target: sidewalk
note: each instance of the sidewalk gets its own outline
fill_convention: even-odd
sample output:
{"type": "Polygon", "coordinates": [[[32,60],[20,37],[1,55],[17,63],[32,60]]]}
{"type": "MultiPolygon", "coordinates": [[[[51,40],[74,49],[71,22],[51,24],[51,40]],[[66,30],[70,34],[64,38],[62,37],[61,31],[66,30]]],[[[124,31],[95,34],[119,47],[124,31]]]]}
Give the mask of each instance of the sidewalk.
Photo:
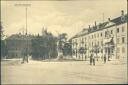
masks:
{"type": "Polygon", "coordinates": [[[22,60],[22,58],[15,58],[11,59],[3,59],[0,61],[11,61],[22,60]]]}
{"type": "MultiPolygon", "coordinates": [[[[90,65],[90,61],[88,59],[87,61],[83,60],[67,59],[61,59],[63,60],[54,59],[50,59],[42,60],[36,61],[38,60],[33,60],[29,59],[29,63],[27,64],[30,64],[31,62],[31,64],[35,62],[39,62],[40,64],[44,62],[66,62],[64,63],[69,62],[76,63],[80,62],[87,65],[90,65]]],[[[99,66],[110,65],[124,65],[122,64],[127,65],[127,62],[118,61],[116,60],[106,61],[106,63],[103,62],[105,61],[100,60],[96,61],[98,60],[95,61],[95,66],[99,66]]],[[[3,63],[1,64],[15,65],[21,64],[22,60],[23,59],[5,59],[1,61],[3,63]]],[[[26,64],[25,62],[24,64],[26,64]]]]}
{"type": "MultiPolygon", "coordinates": [[[[125,62],[114,60],[109,61],[107,60],[105,64],[104,61],[100,60],[97,61],[96,59],[95,64],[96,65],[124,65],[122,64],[127,65],[127,62],[125,62]]],[[[90,61],[88,60],[84,62],[86,62],[86,64],[90,64],[90,61]]],[[[78,61],[80,61],[79,59],[78,61]]]]}

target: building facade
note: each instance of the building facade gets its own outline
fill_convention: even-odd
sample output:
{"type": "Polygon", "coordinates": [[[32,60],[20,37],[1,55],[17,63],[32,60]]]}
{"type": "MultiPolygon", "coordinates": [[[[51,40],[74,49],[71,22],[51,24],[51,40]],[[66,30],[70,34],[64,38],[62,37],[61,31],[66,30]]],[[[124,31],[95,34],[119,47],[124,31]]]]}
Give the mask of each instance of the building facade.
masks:
{"type": "Polygon", "coordinates": [[[92,52],[95,52],[97,56],[97,60],[101,59],[102,60],[104,56],[105,55],[106,55],[108,60],[127,60],[127,43],[128,45],[127,38],[127,24],[128,20],[127,19],[128,17],[126,13],[125,15],[123,9],[121,12],[121,16],[117,17],[113,19],[108,18],[108,20],[104,22],[98,24],[95,22],[94,26],[90,26],[86,29],[83,30],[70,39],[72,42],[72,50],[73,58],[80,60],[88,60],[92,52]]]}
{"type": "Polygon", "coordinates": [[[6,40],[7,53],[7,57],[5,58],[19,58],[23,57],[23,53],[25,50],[26,49],[28,50],[26,52],[29,56],[31,53],[31,40],[33,37],[29,35],[13,34],[15,35],[12,35],[4,40],[6,40]]]}

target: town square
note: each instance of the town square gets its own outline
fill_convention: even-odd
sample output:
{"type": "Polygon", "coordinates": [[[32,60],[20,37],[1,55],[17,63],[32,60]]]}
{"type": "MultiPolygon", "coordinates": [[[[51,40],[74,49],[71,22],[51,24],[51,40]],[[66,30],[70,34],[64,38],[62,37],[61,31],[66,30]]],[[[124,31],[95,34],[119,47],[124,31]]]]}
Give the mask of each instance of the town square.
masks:
{"type": "Polygon", "coordinates": [[[127,26],[128,26],[127,4],[128,0],[116,0],[118,1],[110,0],[107,1],[103,0],[95,0],[91,1],[87,0],[53,0],[31,1],[24,0],[26,1],[1,1],[1,19],[0,23],[1,41],[1,84],[127,84],[128,80],[127,76],[128,74],[127,70],[128,54],[128,42],[127,38],[128,32],[127,26]]]}

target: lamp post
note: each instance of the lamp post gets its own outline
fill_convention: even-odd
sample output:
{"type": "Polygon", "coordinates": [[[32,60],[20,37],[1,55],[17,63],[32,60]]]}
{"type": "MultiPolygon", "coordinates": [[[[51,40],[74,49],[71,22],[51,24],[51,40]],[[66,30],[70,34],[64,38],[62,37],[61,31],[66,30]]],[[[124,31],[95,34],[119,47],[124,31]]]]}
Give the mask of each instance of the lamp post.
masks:
{"type": "MultiPolygon", "coordinates": [[[[26,49],[26,53],[25,53],[27,58],[27,62],[28,62],[28,51],[29,49],[28,49],[29,47],[28,48],[27,29],[28,27],[27,27],[28,25],[27,25],[28,23],[27,23],[27,19],[29,18],[27,16],[28,7],[30,7],[31,6],[31,4],[15,4],[15,6],[17,6],[17,7],[25,7],[25,28],[26,28],[26,34],[25,35],[23,35],[23,40],[25,40],[26,43],[25,45],[24,48],[26,48],[24,50],[26,49]],[[26,40],[25,40],[25,37],[26,37],[26,40]]],[[[23,60],[24,60],[24,59],[23,60]]],[[[23,61],[24,62],[24,61],[23,61]]]]}
{"type": "Polygon", "coordinates": [[[15,6],[20,7],[25,7],[25,22],[26,34],[27,36],[27,28],[28,22],[27,24],[28,20],[27,22],[28,16],[27,17],[28,13],[28,7],[32,6],[30,5],[32,4],[15,4],[15,6]]]}

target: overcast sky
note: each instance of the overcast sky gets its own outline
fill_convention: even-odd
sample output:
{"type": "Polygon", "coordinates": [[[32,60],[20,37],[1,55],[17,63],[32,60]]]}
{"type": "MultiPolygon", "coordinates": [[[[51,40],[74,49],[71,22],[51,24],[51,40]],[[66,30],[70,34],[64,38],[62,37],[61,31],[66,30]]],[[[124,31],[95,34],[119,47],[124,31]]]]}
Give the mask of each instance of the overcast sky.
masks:
{"type": "Polygon", "coordinates": [[[29,7],[28,8],[28,32],[32,34],[41,34],[41,29],[42,31],[43,26],[47,28],[48,31],[54,33],[52,34],[57,35],[57,32],[62,33],[67,33],[69,37],[70,37],[81,31],[84,28],[88,28],[88,25],[94,25],[94,22],[97,21],[97,23],[102,22],[103,20],[103,12],[104,14],[104,18],[105,22],[110,16],[111,19],[117,17],[121,15],[121,10],[124,10],[126,14],[127,4],[127,0],[71,0],[69,1],[2,1],[1,4],[2,12],[1,16],[3,26],[5,30],[5,34],[8,35],[19,33],[21,28],[25,28],[25,8],[23,7],[18,7],[14,5],[17,4],[22,4],[27,3],[32,5],[29,7]]]}

